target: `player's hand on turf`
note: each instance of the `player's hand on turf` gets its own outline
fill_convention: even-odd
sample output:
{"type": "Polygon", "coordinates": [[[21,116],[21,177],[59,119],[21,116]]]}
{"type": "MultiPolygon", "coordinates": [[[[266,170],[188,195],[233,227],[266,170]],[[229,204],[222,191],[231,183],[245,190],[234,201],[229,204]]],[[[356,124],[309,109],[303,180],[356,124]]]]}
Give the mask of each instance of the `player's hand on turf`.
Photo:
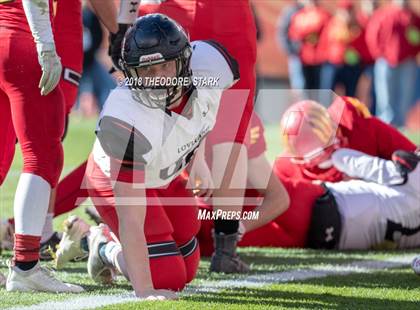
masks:
{"type": "Polygon", "coordinates": [[[203,197],[205,201],[213,195],[214,185],[212,177],[211,172],[205,160],[195,160],[189,175],[188,188],[192,189],[194,195],[199,197],[203,197]]]}
{"type": "Polygon", "coordinates": [[[126,24],[118,24],[118,29],[117,33],[110,33],[109,40],[109,44],[108,55],[111,57],[114,69],[122,71],[119,61],[121,57],[122,41],[123,43],[124,36],[126,32],[130,25],[126,24]]]}
{"type": "Polygon", "coordinates": [[[137,293],[136,291],[136,296],[143,299],[150,301],[157,300],[174,300],[178,299],[178,297],[174,291],[161,289],[157,290],[153,289],[145,292],[137,293]]]}
{"type": "Polygon", "coordinates": [[[61,77],[62,69],[61,58],[56,54],[55,44],[45,44],[37,46],[38,58],[39,63],[42,71],[42,75],[38,86],[40,89],[41,95],[45,96],[55,89],[59,82],[61,77]]]}

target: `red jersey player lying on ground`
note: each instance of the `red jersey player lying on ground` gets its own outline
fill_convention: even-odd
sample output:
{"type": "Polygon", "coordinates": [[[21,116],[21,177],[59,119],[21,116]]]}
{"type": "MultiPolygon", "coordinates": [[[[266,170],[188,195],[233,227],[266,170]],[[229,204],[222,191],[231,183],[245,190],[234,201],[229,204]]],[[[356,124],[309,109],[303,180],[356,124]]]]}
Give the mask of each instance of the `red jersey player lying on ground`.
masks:
{"type": "MultiPolygon", "coordinates": [[[[416,166],[420,158],[414,152],[400,151],[394,152],[393,161],[386,160],[353,150],[343,148],[332,153],[330,168],[334,168],[347,178],[362,179],[335,183],[316,184],[304,179],[290,179],[275,171],[289,193],[291,203],[289,209],[275,220],[261,228],[246,234],[239,244],[241,246],[267,246],[329,248],[349,249],[390,248],[408,248],[420,245],[420,224],[418,220],[420,211],[417,202],[420,196],[420,168],[416,166]]],[[[199,236],[202,253],[208,255],[211,251],[210,233],[212,221],[204,221],[199,236]]],[[[292,107],[288,111],[302,111],[300,103],[292,107]]],[[[310,103],[317,107],[319,112],[328,113],[315,103],[310,103]]],[[[290,117],[287,111],[282,121],[290,117]]],[[[305,131],[305,119],[300,130],[305,131]]],[[[407,140],[401,135],[402,142],[407,140]]],[[[390,127],[391,133],[397,133],[390,127]]],[[[245,207],[246,211],[254,207],[245,207]]],[[[304,115],[307,121],[310,116],[304,115]]]]}
{"type": "Polygon", "coordinates": [[[379,249],[414,248],[420,246],[420,208],[418,204],[420,197],[420,175],[419,154],[400,150],[395,152],[392,160],[386,160],[353,150],[343,148],[335,152],[332,157],[333,165],[343,173],[355,179],[333,183],[329,182],[318,184],[303,180],[281,179],[288,192],[291,202],[288,210],[269,224],[260,229],[245,235],[239,245],[248,246],[306,247],[328,249],[379,249]]]}
{"type": "Polygon", "coordinates": [[[416,149],[415,145],[395,128],[370,115],[365,105],[355,98],[349,97],[337,97],[327,109],[314,101],[302,101],[293,105],[287,110],[282,118],[281,133],[286,149],[286,153],[278,157],[275,162],[274,167],[277,175],[287,178],[294,179],[317,180],[334,182],[343,180],[343,174],[332,165],[331,155],[336,149],[344,147],[360,151],[370,155],[390,160],[393,152],[400,149],[412,152],[416,149]]]}
{"type": "MultiPolygon", "coordinates": [[[[158,191],[164,187],[170,201],[180,196],[187,200],[182,207],[196,216],[197,208],[191,192],[180,179],[180,174],[194,157],[193,173],[203,181],[196,187],[194,180],[192,188],[198,188],[202,195],[211,196],[211,178],[200,142],[214,126],[221,95],[224,89],[229,87],[239,78],[235,61],[226,53],[222,53],[211,43],[197,41],[190,44],[184,31],[176,22],[163,15],[153,14],[139,18],[125,36],[121,62],[128,86],[122,86],[113,91],[108,99],[100,118],[95,145],[86,172],[90,193],[102,216],[107,219],[103,206],[105,197],[105,202],[109,203],[107,210],[112,209],[118,216],[118,227],[110,221],[108,223],[120,239],[124,265],[121,269],[128,276],[137,296],[159,299],[176,298],[170,291],[156,291],[152,279],[144,229],[146,205],[151,208],[163,197],[158,191]],[[218,77],[219,84],[212,88],[198,86],[194,88],[191,82],[192,77],[218,77]],[[182,85],[163,84],[159,87],[149,83],[154,78],[183,79],[182,85]],[[185,185],[176,187],[177,182],[185,185]],[[109,183],[114,186],[110,192],[109,183]]],[[[111,279],[110,268],[114,260],[101,257],[102,248],[108,243],[102,227],[89,238],[89,250],[88,271],[95,280],[108,283],[111,279]]],[[[159,218],[150,223],[152,230],[161,223],[159,218]]],[[[168,208],[165,213],[176,212],[176,208],[168,208]]],[[[182,230],[174,229],[182,234],[182,230]]]]}

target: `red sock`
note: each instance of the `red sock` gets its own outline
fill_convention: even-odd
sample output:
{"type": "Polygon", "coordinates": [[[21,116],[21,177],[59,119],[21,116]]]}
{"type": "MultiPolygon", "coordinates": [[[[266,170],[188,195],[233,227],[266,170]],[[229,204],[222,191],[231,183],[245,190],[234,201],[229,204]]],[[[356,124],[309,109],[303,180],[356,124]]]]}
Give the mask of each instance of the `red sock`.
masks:
{"type": "Polygon", "coordinates": [[[37,261],[39,260],[39,256],[40,244],[41,236],[35,236],[27,235],[15,234],[14,251],[14,262],[26,262],[37,261]]]}

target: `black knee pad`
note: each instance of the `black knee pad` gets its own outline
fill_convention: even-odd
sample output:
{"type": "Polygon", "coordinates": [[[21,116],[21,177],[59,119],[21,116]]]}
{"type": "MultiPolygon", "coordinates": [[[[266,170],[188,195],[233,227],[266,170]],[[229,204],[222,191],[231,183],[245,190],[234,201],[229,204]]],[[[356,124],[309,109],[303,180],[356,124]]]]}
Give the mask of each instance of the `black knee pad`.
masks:
{"type": "Polygon", "coordinates": [[[331,192],[324,186],[326,192],[316,200],[313,207],[311,221],[307,239],[307,247],[317,249],[333,249],[337,247],[340,238],[342,226],[341,218],[335,198],[331,192]]]}

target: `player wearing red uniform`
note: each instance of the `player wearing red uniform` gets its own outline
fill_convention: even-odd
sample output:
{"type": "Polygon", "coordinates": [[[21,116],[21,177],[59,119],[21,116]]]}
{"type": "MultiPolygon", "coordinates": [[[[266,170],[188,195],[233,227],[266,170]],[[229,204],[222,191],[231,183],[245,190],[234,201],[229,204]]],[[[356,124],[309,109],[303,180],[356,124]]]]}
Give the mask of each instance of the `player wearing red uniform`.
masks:
{"type": "MultiPolygon", "coordinates": [[[[0,21],[3,26],[0,36],[3,43],[0,49],[0,113],[1,117],[0,136],[9,144],[1,144],[7,151],[14,147],[15,138],[11,139],[11,125],[20,143],[24,160],[23,172],[19,180],[14,201],[15,225],[14,257],[6,286],[8,291],[21,290],[35,290],[79,292],[84,290],[80,287],[63,283],[55,279],[41,268],[38,262],[41,234],[47,211],[51,188],[56,187],[63,163],[63,154],[61,142],[64,126],[64,103],[61,91],[57,86],[62,69],[60,59],[56,53],[51,24],[50,2],[46,1],[4,1],[0,5],[0,21]]],[[[2,182],[9,167],[0,169],[3,174],[0,178],[2,182]]]]}
{"type": "Polygon", "coordinates": [[[311,218],[312,208],[317,198],[324,193],[324,189],[319,185],[311,184],[310,181],[317,180],[333,182],[342,181],[345,176],[332,165],[331,156],[335,150],[344,147],[354,149],[370,155],[390,160],[394,151],[401,149],[414,152],[416,146],[397,130],[391,126],[370,115],[365,105],[355,98],[347,97],[338,97],[327,110],[320,105],[312,101],[303,101],[292,106],[283,114],[281,132],[289,153],[279,155],[274,164],[274,173],[280,178],[287,189],[291,199],[291,206],[284,214],[271,223],[271,227],[265,226],[270,231],[265,231],[264,235],[255,233],[245,237],[244,241],[246,245],[302,247],[306,245],[306,240],[311,218]]]}
{"type": "MultiPolygon", "coordinates": [[[[336,183],[329,183],[325,185],[315,184],[299,175],[285,175],[277,164],[275,172],[287,190],[290,197],[290,207],[285,212],[268,224],[244,235],[239,245],[244,246],[308,247],[367,249],[373,247],[391,246],[405,248],[414,246],[419,243],[418,234],[418,223],[408,220],[418,213],[418,207],[415,202],[418,196],[418,189],[401,181],[401,177],[408,174],[399,174],[401,163],[411,164],[409,171],[415,170],[419,158],[403,151],[394,152],[390,149],[381,149],[383,155],[392,152],[394,163],[369,156],[363,153],[343,149],[336,153],[338,145],[330,144],[331,148],[324,148],[324,157],[306,156],[307,160],[311,159],[321,165],[334,153],[334,164],[348,175],[371,182],[355,181],[336,183]],[[390,232],[404,226],[403,239],[395,239],[390,232]],[[331,237],[331,243],[325,242],[324,233],[331,237]],[[385,207],[378,212],[378,202],[385,207]],[[353,223],[367,223],[357,228],[353,223]],[[374,225],[375,229],[369,230],[360,227],[370,227],[374,225]],[[334,227],[338,234],[333,233],[330,227],[334,227]],[[391,223],[384,226],[376,223],[391,223]],[[397,159],[403,154],[402,161],[397,159]],[[392,193],[389,198],[386,193],[392,193]]],[[[293,148],[296,144],[294,138],[299,139],[298,132],[308,139],[305,145],[301,145],[297,150],[307,154],[312,152],[301,148],[308,146],[309,150],[315,147],[311,140],[316,140],[317,135],[309,136],[306,125],[313,124],[316,117],[320,121],[319,112],[328,112],[317,105],[318,110],[309,110],[306,102],[295,104],[286,112],[282,124],[296,135],[289,140],[293,148]],[[301,119],[297,129],[291,126],[301,119]],[[305,120],[298,117],[304,111],[305,120]]],[[[344,98],[347,106],[347,114],[343,112],[344,124],[348,125],[355,115],[364,119],[367,117],[366,110],[358,101],[351,102],[350,98],[344,98]]],[[[199,236],[201,250],[203,255],[208,255],[212,251],[211,237],[211,221],[203,221],[199,236]]],[[[389,127],[389,141],[393,141],[391,146],[412,149],[412,144],[406,138],[386,124],[381,130],[385,130],[389,127]]],[[[342,181],[343,173],[332,167],[336,173],[319,175],[325,180],[342,181]]],[[[343,111],[343,106],[335,102],[330,111],[343,111]]],[[[326,132],[328,121],[324,118],[322,125],[326,132]]],[[[413,174],[411,181],[415,183],[417,170],[413,174]]],[[[253,210],[254,206],[247,206],[243,210],[253,210]]],[[[263,145],[263,140],[255,145],[263,145]]],[[[294,160],[304,160],[300,157],[294,160]]],[[[373,145],[371,151],[377,146],[373,145]]]]}
{"type": "Polygon", "coordinates": [[[288,34],[292,42],[300,46],[299,51],[299,56],[303,66],[304,84],[304,89],[319,89],[319,85],[320,79],[319,75],[320,71],[320,66],[322,59],[320,59],[319,44],[320,36],[323,29],[330,18],[330,14],[319,4],[317,0],[309,0],[304,2],[304,7],[292,16],[289,29],[288,34]]]}
{"type": "MultiPolygon", "coordinates": [[[[61,0],[54,0],[53,7],[54,22],[53,24],[57,53],[60,57],[63,68],[59,84],[64,98],[66,118],[63,140],[66,134],[68,123],[68,116],[75,102],[77,97],[79,81],[82,73],[83,55],[83,44],[82,40],[83,30],[81,16],[81,7],[82,5],[80,0],[67,1],[61,0]]],[[[41,238],[40,255],[41,259],[50,259],[50,254],[49,247],[54,248],[59,241],[59,235],[53,231],[53,226],[52,222],[54,215],[54,208],[56,192],[56,188],[53,188],[50,200],[50,206],[48,211],[41,238]]],[[[4,160],[0,167],[4,169],[10,166],[13,159],[14,151],[14,144],[10,143],[10,148],[4,152],[4,160]]],[[[66,208],[62,207],[64,199],[68,199],[68,193],[64,190],[63,186],[59,186],[59,198],[57,210],[63,209],[61,213],[66,212],[66,208]]],[[[10,129],[9,136],[4,139],[12,140],[16,138],[13,130],[10,129]]],[[[9,218],[8,225],[14,226],[14,220],[9,218]]],[[[84,166],[81,172],[84,173],[84,166]]],[[[6,174],[0,173],[0,176],[6,174]]]]}
{"type": "MultiPolygon", "coordinates": [[[[82,37],[83,33],[82,18],[82,4],[80,0],[54,0],[54,30],[57,52],[60,56],[63,70],[59,84],[64,97],[66,114],[65,131],[63,135],[63,140],[66,134],[69,119],[69,115],[77,97],[79,81],[82,73],[83,61],[83,42],[82,37]]],[[[41,238],[41,246],[40,255],[41,259],[47,260],[51,259],[51,253],[50,248],[55,248],[60,240],[59,234],[53,230],[53,217],[58,216],[64,213],[68,212],[76,207],[77,198],[82,197],[88,197],[87,192],[82,185],[82,182],[86,166],[86,161],[65,177],[52,191],[49,207],[41,238]]],[[[113,30],[117,27],[115,8],[113,1],[99,1],[91,0],[90,2],[94,7],[96,13],[101,20],[107,20],[106,26],[113,30]]],[[[2,172],[10,166],[13,158],[14,150],[14,144],[10,143],[10,148],[3,153],[3,159],[0,159],[0,179],[7,174],[2,172]]],[[[4,225],[9,231],[13,231],[14,227],[14,219],[10,218],[4,225]]],[[[9,135],[1,138],[12,141],[15,140],[14,130],[11,125],[9,135]]],[[[4,244],[13,243],[13,238],[7,234],[3,238],[4,244]]]]}
{"type": "Polygon", "coordinates": [[[286,178],[294,179],[317,180],[335,182],[343,179],[343,174],[333,167],[330,159],[332,154],[337,148],[344,147],[360,151],[367,154],[385,159],[391,159],[392,153],[396,150],[414,151],[416,147],[413,143],[393,127],[370,115],[365,105],[355,98],[347,97],[338,97],[327,110],[317,103],[312,101],[303,101],[292,106],[284,113],[281,134],[284,139],[288,152],[279,156],[275,161],[274,168],[276,174],[286,178]]]}

